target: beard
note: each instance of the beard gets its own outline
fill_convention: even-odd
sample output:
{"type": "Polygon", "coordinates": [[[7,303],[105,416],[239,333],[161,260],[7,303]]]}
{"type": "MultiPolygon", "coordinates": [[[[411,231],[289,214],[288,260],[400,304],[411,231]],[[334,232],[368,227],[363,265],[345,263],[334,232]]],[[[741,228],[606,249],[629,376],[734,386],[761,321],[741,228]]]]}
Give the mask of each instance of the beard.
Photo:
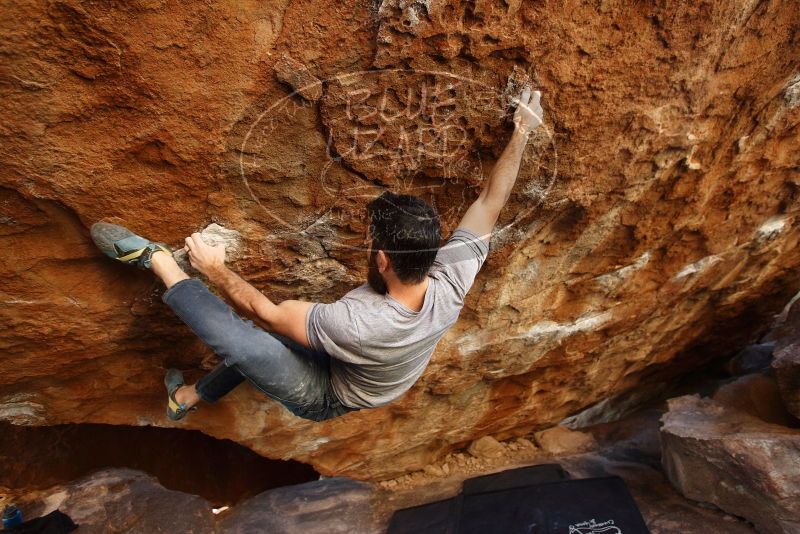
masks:
{"type": "Polygon", "coordinates": [[[376,258],[377,251],[373,250],[369,255],[368,266],[368,275],[367,280],[372,289],[378,293],[385,295],[387,292],[387,286],[379,271],[376,258]]]}

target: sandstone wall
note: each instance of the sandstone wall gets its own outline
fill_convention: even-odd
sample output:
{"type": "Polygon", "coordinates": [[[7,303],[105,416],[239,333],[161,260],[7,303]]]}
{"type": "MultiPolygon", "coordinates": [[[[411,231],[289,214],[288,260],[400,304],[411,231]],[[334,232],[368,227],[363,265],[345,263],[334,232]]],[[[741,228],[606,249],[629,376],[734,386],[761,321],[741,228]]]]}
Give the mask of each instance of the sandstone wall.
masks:
{"type": "Polygon", "coordinates": [[[146,0],[118,4],[26,0],[4,4],[0,200],[0,418],[19,424],[90,422],[166,426],[161,380],[165,366],[199,371],[215,360],[159,302],[161,290],[151,277],[105,260],[87,239],[90,223],[109,216],[150,237],[178,245],[187,234],[215,222],[242,233],[235,268],[271,297],[331,301],[363,280],[365,255],[360,249],[363,201],[383,186],[424,195],[437,205],[449,231],[463,212],[511,133],[503,109],[523,81],[531,78],[544,93],[545,125],[531,142],[517,186],[460,321],[442,342],[423,378],[400,401],[319,424],[299,420],[248,387],[190,417],[184,425],[242,443],[267,456],[307,461],[326,474],[382,478],[422,466],[436,456],[488,433],[503,438],[545,427],[609,397],[639,393],[674,379],[755,336],[797,287],[798,123],[800,116],[800,12],[792,2],[743,0],[708,2],[404,1],[330,3],[317,0],[184,3],[146,0]]]}

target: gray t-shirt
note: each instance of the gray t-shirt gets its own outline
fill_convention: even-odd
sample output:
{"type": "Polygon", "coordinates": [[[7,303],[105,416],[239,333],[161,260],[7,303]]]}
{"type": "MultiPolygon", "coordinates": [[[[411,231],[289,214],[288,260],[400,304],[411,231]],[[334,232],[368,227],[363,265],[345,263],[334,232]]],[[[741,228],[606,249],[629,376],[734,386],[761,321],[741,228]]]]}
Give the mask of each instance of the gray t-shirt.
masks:
{"type": "Polygon", "coordinates": [[[411,310],[390,296],[377,293],[367,284],[357,287],[332,304],[313,304],[306,317],[307,335],[312,349],[327,352],[331,357],[331,378],[333,390],[343,404],[350,407],[369,408],[385,405],[400,396],[410,388],[423,373],[440,338],[456,321],[463,305],[464,299],[489,251],[488,239],[482,239],[469,230],[458,228],[438,253],[429,274],[429,283],[421,310],[417,312],[411,310]]]}

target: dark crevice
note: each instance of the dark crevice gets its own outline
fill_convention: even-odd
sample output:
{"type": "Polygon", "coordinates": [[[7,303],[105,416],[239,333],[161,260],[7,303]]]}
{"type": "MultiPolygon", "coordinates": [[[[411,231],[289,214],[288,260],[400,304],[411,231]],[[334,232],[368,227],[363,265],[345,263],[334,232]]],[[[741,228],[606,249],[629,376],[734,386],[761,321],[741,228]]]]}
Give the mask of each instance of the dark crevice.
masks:
{"type": "Polygon", "coordinates": [[[198,431],[155,427],[94,424],[70,424],[39,427],[19,426],[0,421],[0,486],[16,490],[32,491],[70,482],[104,468],[121,467],[143,471],[156,477],[161,485],[169,489],[199,495],[215,506],[232,505],[268,489],[318,480],[320,475],[310,466],[299,462],[268,459],[233,441],[216,439],[198,431]]]}

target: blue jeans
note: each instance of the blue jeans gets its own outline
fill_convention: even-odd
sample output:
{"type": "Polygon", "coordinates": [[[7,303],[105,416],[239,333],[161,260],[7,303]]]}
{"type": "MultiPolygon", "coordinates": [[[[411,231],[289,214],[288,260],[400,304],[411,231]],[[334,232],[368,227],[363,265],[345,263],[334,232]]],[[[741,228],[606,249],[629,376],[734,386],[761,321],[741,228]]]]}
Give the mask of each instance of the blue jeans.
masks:
{"type": "Polygon", "coordinates": [[[269,333],[242,319],[226,304],[210,292],[200,280],[188,279],[176,283],[163,294],[162,299],[193,332],[224,361],[197,383],[197,393],[204,401],[215,402],[247,379],[266,395],[280,402],[292,413],[300,417],[316,421],[332,418],[359,409],[343,405],[333,392],[330,380],[330,357],[327,353],[314,351],[284,337],[269,333]]]}

